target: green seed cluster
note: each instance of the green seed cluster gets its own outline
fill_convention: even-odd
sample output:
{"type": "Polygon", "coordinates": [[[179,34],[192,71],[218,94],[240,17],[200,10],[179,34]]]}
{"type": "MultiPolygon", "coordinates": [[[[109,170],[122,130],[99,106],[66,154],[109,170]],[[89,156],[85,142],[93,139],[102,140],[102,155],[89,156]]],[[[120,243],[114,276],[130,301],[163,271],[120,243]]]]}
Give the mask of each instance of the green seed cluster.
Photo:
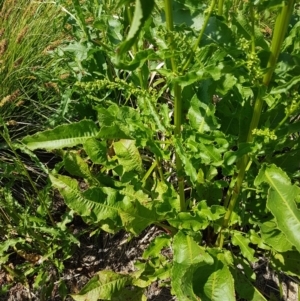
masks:
{"type": "Polygon", "coordinates": [[[277,139],[277,135],[276,137],[274,130],[270,130],[269,128],[264,128],[266,129],[254,129],[252,132],[253,135],[260,136],[267,138],[269,138],[271,140],[275,140],[277,139]]]}
{"type": "Polygon", "coordinates": [[[91,82],[77,82],[75,85],[80,88],[89,93],[96,92],[98,92],[102,90],[122,90],[126,91],[126,94],[131,95],[133,95],[137,97],[145,97],[156,98],[157,96],[157,91],[153,89],[149,90],[145,90],[135,86],[132,82],[128,83],[124,80],[115,77],[115,81],[111,81],[107,79],[100,80],[96,80],[91,82]]]}

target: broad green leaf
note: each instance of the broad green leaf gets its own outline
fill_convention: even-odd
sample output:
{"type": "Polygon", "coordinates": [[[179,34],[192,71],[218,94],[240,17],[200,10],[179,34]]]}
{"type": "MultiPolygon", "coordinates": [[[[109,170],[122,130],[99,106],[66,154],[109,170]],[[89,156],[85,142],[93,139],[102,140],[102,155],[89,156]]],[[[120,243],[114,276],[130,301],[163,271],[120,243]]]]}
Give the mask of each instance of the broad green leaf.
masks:
{"type": "Polygon", "coordinates": [[[272,164],[273,165],[263,165],[255,181],[255,185],[259,185],[263,182],[266,182],[270,185],[267,202],[267,206],[275,218],[278,227],[285,235],[288,240],[295,246],[298,251],[300,251],[300,212],[294,200],[299,196],[300,189],[297,185],[292,185],[288,176],[279,168],[272,164]]]}
{"type": "Polygon", "coordinates": [[[195,3],[188,3],[191,1],[174,1],[172,5],[173,5],[174,24],[181,26],[184,24],[189,26],[195,30],[199,30],[202,28],[204,20],[204,16],[202,12],[203,8],[203,4],[198,2],[196,6],[195,3]]]}
{"type": "MultiPolygon", "coordinates": [[[[213,64],[213,65],[205,67],[199,67],[197,71],[189,71],[184,75],[174,77],[170,76],[168,77],[171,78],[174,83],[179,83],[182,87],[186,87],[196,82],[201,81],[208,79],[212,79],[216,81],[220,79],[222,74],[222,69],[224,68],[224,64],[223,63],[219,63],[218,65],[213,64]]],[[[161,69],[157,71],[160,73],[163,74],[161,69]]]]}
{"type": "MultiPolygon", "coordinates": [[[[58,189],[66,202],[67,206],[83,217],[89,222],[102,224],[106,227],[120,227],[121,225],[128,231],[136,235],[137,235],[149,225],[154,222],[158,221],[158,217],[154,208],[153,203],[149,203],[147,207],[141,204],[138,200],[138,192],[135,197],[133,194],[127,195],[128,187],[121,191],[106,187],[93,187],[88,189],[82,193],[79,190],[77,181],[66,176],[57,175],[57,176],[50,175],[50,179],[54,187],[58,189]]],[[[146,204],[148,200],[144,198],[146,204]]]]}
{"type": "Polygon", "coordinates": [[[156,256],[149,259],[145,262],[136,262],[135,265],[137,271],[133,273],[134,280],[133,280],[132,284],[139,287],[144,288],[148,287],[152,283],[158,280],[165,280],[170,278],[171,264],[167,258],[160,254],[157,254],[156,256]]]}
{"type": "Polygon", "coordinates": [[[109,219],[113,220],[117,225],[120,220],[118,215],[119,211],[120,204],[118,201],[118,195],[117,191],[110,188],[91,188],[87,190],[83,193],[80,192],[77,181],[66,176],[58,175],[56,176],[50,175],[50,179],[54,187],[58,189],[63,197],[68,207],[76,212],[83,217],[88,217],[92,222],[96,223],[102,220],[109,219]]]}
{"type": "Polygon", "coordinates": [[[250,262],[252,263],[256,261],[257,260],[254,256],[255,251],[249,246],[250,240],[250,239],[246,237],[239,232],[237,231],[233,231],[232,236],[232,244],[239,247],[243,256],[250,262]]]}
{"type": "Polygon", "coordinates": [[[191,126],[195,129],[200,133],[203,133],[209,131],[214,130],[218,128],[218,124],[216,119],[214,115],[215,111],[215,107],[213,104],[209,105],[206,104],[201,102],[196,96],[194,96],[191,101],[191,106],[188,112],[188,117],[190,121],[191,126]]]}
{"type": "Polygon", "coordinates": [[[98,117],[100,126],[100,130],[97,137],[101,138],[114,139],[130,139],[139,142],[146,138],[152,134],[151,130],[142,122],[140,116],[140,112],[136,109],[126,106],[119,106],[116,104],[112,104],[109,108],[97,107],[98,117]]]}
{"type": "Polygon", "coordinates": [[[158,216],[154,207],[153,204],[147,207],[142,205],[137,201],[128,200],[124,199],[122,206],[122,211],[118,212],[122,221],[123,225],[127,231],[129,231],[134,234],[137,235],[143,231],[146,227],[155,222],[158,221],[158,216]]]}
{"type": "MultiPolygon", "coordinates": [[[[253,34],[253,31],[250,24],[248,19],[246,18],[242,12],[239,12],[233,19],[233,24],[237,26],[238,33],[240,38],[243,36],[248,40],[250,41],[253,34]]],[[[259,30],[255,30],[254,39],[255,39],[255,43],[256,45],[268,50],[269,47],[263,36],[262,32],[259,30]]]]}
{"type": "Polygon", "coordinates": [[[119,193],[122,197],[122,201],[121,210],[119,214],[124,226],[125,226],[126,230],[137,235],[142,231],[149,225],[159,220],[159,217],[154,206],[154,204],[148,196],[147,194],[131,185],[127,185],[124,189],[120,190],[119,193]]]}
{"type": "Polygon", "coordinates": [[[196,264],[191,266],[186,266],[174,263],[173,265],[171,277],[172,281],[171,280],[172,290],[172,294],[176,294],[177,300],[186,301],[201,301],[202,299],[194,293],[192,283],[194,273],[197,268],[197,266],[200,264],[196,264]]]}
{"type": "Polygon", "coordinates": [[[192,182],[195,183],[197,182],[197,174],[196,170],[187,155],[183,147],[182,142],[178,139],[177,139],[174,141],[176,152],[184,165],[185,171],[188,176],[190,176],[192,182]]]}
{"type": "Polygon", "coordinates": [[[78,153],[72,152],[67,152],[64,156],[63,158],[64,164],[65,169],[72,175],[76,176],[81,177],[88,180],[92,182],[93,181],[93,177],[90,171],[88,164],[82,159],[78,153]]]}
{"type": "Polygon", "coordinates": [[[135,3],[135,8],[133,20],[128,34],[126,39],[120,46],[118,50],[119,55],[122,55],[131,48],[131,46],[135,43],[138,38],[139,34],[143,27],[143,26],[148,18],[149,18],[154,7],[154,0],[136,0],[135,3]]]}
{"type": "Polygon", "coordinates": [[[172,291],[180,301],[200,301],[201,299],[194,293],[192,283],[193,278],[195,270],[200,266],[208,265],[213,263],[213,260],[211,256],[205,252],[204,248],[200,247],[194,240],[193,238],[184,234],[181,230],[174,236],[173,249],[174,250],[173,267],[171,273],[171,279],[172,291]]]}
{"type": "Polygon", "coordinates": [[[192,214],[188,212],[181,212],[177,214],[176,218],[172,219],[167,219],[170,224],[170,225],[180,230],[186,229],[187,230],[191,230],[195,232],[200,230],[206,229],[209,224],[209,222],[206,216],[201,214],[192,214]]]}
{"type": "Polygon", "coordinates": [[[154,186],[155,190],[152,192],[154,193],[153,198],[155,200],[157,211],[157,213],[165,218],[172,217],[177,214],[180,210],[180,206],[179,197],[178,193],[175,190],[172,184],[159,181],[156,181],[155,185],[154,186]]]}
{"type": "Polygon", "coordinates": [[[200,158],[201,158],[204,164],[211,164],[214,166],[220,166],[223,162],[221,155],[221,151],[218,149],[213,145],[208,145],[201,143],[199,143],[200,158]]]}
{"type": "Polygon", "coordinates": [[[120,165],[122,165],[123,169],[125,172],[130,171],[135,171],[139,173],[143,172],[142,160],[139,152],[136,146],[135,145],[135,141],[133,140],[128,140],[122,139],[117,142],[114,143],[113,146],[116,156],[120,165]]]}
{"type": "Polygon", "coordinates": [[[111,299],[113,301],[147,301],[147,298],[145,294],[144,295],[144,290],[143,288],[133,287],[134,288],[128,287],[130,288],[123,288],[116,296],[111,299]]]}
{"type": "Polygon", "coordinates": [[[298,277],[300,276],[300,262],[299,257],[300,259],[300,253],[296,251],[288,251],[288,252],[273,254],[271,258],[272,265],[276,267],[276,269],[278,269],[289,275],[295,276],[298,277]]]}
{"type": "Polygon", "coordinates": [[[245,275],[244,273],[237,268],[233,269],[234,268],[230,268],[232,276],[233,275],[235,282],[235,288],[237,292],[239,298],[242,298],[248,301],[267,301],[267,300],[251,282],[245,275]]]}
{"type": "Polygon", "coordinates": [[[251,143],[239,143],[238,148],[238,150],[234,151],[229,151],[224,154],[224,161],[226,165],[230,165],[234,164],[237,160],[246,154],[252,152],[252,153],[257,150],[257,147],[251,143]]]}
{"type": "Polygon", "coordinates": [[[227,265],[225,264],[223,258],[221,261],[222,256],[213,256],[215,262],[211,265],[200,266],[195,272],[193,280],[193,287],[195,292],[201,299],[201,301],[224,301],[222,300],[231,301],[235,301],[234,281],[231,273],[227,265]]]}
{"type": "Polygon", "coordinates": [[[266,244],[265,244],[263,239],[255,230],[251,229],[250,229],[249,233],[249,238],[251,242],[251,243],[256,245],[261,249],[265,250],[269,250],[272,248],[266,244]]]}
{"type": "Polygon", "coordinates": [[[82,120],[82,121],[75,123],[65,125],[61,125],[51,130],[48,130],[34,134],[35,135],[25,137],[22,141],[30,150],[41,149],[53,150],[54,149],[59,149],[67,147],[72,147],[81,144],[85,143],[89,138],[96,136],[99,130],[97,126],[94,121],[88,120],[82,120]]]}
{"type": "Polygon", "coordinates": [[[154,257],[158,256],[163,248],[166,247],[170,246],[170,236],[163,234],[164,235],[157,236],[150,244],[144,252],[143,254],[143,258],[146,259],[150,257],[154,257]]]}
{"type": "Polygon", "coordinates": [[[100,299],[105,300],[111,300],[113,296],[122,290],[126,285],[130,283],[131,279],[130,276],[118,274],[112,271],[105,270],[97,273],[83,288],[79,293],[75,295],[71,295],[74,300],[79,301],[96,301],[100,299]]]}
{"type": "Polygon", "coordinates": [[[92,161],[93,163],[98,164],[104,164],[107,160],[107,149],[106,142],[104,141],[100,141],[94,138],[90,138],[85,141],[83,145],[85,151],[92,161]]]}
{"type": "Polygon", "coordinates": [[[226,211],[224,207],[225,206],[213,205],[209,208],[206,201],[202,201],[198,203],[197,206],[193,211],[196,211],[198,215],[200,215],[205,216],[208,220],[213,221],[220,219],[226,212],[226,211]]]}
{"type": "Polygon", "coordinates": [[[293,246],[291,242],[286,238],[285,234],[280,231],[277,226],[275,221],[274,220],[272,221],[267,221],[260,225],[261,233],[262,238],[264,242],[265,243],[270,246],[275,250],[279,252],[285,252],[291,250],[293,246]]]}

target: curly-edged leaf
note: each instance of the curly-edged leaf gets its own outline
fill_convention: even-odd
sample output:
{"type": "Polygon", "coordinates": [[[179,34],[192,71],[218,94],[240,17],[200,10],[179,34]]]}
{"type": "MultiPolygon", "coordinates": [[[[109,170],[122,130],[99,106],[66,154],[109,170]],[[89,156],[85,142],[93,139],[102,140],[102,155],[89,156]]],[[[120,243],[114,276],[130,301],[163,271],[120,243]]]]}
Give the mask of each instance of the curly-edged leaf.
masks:
{"type": "Polygon", "coordinates": [[[250,239],[244,236],[239,232],[237,231],[233,231],[232,236],[232,244],[239,247],[243,256],[250,262],[254,262],[257,260],[254,256],[255,251],[250,246],[249,248],[250,239]]]}
{"type": "Polygon", "coordinates": [[[115,294],[119,293],[125,286],[131,282],[131,278],[130,276],[118,274],[112,271],[105,270],[97,273],[83,288],[79,293],[75,295],[71,295],[74,300],[79,301],[96,301],[100,299],[105,300],[111,300],[115,294]]]}
{"type": "Polygon", "coordinates": [[[226,212],[224,206],[217,205],[213,205],[209,208],[206,202],[206,201],[202,200],[204,201],[199,202],[197,206],[194,210],[195,211],[200,215],[205,216],[208,220],[213,221],[220,219],[226,212]]]}
{"type": "MultiPolygon", "coordinates": [[[[50,175],[50,179],[54,187],[58,189],[63,197],[68,207],[72,209],[91,223],[97,223],[109,228],[112,231],[111,227],[119,227],[123,226],[126,230],[136,235],[137,235],[149,225],[154,222],[158,221],[158,217],[155,209],[153,203],[149,203],[147,206],[140,203],[139,201],[142,197],[137,191],[136,195],[127,193],[128,187],[120,191],[107,187],[93,187],[88,189],[82,193],[79,189],[77,181],[66,176],[57,175],[57,176],[50,175]]],[[[148,200],[144,197],[145,203],[148,200]]]]}
{"type": "Polygon", "coordinates": [[[220,166],[223,162],[221,154],[221,150],[216,148],[214,145],[208,145],[201,143],[199,143],[199,150],[200,154],[199,155],[201,159],[204,164],[211,164],[214,166],[220,166]]]}
{"type": "Polygon", "coordinates": [[[124,198],[122,205],[122,210],[119,212],[123,225],[127,231],[129,231],[134,234],[137,235],[143,231],[146,227],[155,222],[158,221],[158,216],[154,207],[153,204],[149,204],[147,207],[140,204],[137,200],[133,201],[126,198],[124,198]]]}
{"type": "Polygon", "coordinates": [[[176,151],[181,160],[184,165],[184,167],[186,174],[190,177],[192,182],[195,183],[197,182],[197,174],[196,170],[187,155],[180,140],[181,139],[175,139],[174,143],[176,151]]]}
{"type": "Polygon", "coordinates": [[[91,139],[87,139],[83,145],[85,151],[94,164],[104,164],[107,160],[107,146],[105,141],[100,141],[94,138],[89,138],[91,139]]]}
{"type": "Polygon", "coordinates": [[[149,18],[154,7],[154,0],[136,0],[135,3],[135,8],[133,20],[128,34],[126,39],[120,46],[118,50],[119,55],[122,55],[131,48],[131,47],[136,41],[139,35],[139,34],[148,18],[149,18]]]}
{"type": "Polygon", "coordinates": [[[291,80],[283,84],[278,86],[279,87],[274,88],[270,91],[270,95],[271,94],[288,93],[293,87],[294,86],[299,84],[300,80],[300,75],[298,76],[293,76],[291,80]]]}
{"type": "Polygon", "coordinates": [[[133,140],[122,139],[117,142],[114,143],[113,146],[116,156],[120,165],[122,165],[124,171],[126,172],[131,171],[135,171],[139,173],[141,173],[143,170],[142,160],[139,152],[136,146],[135,145],[135,141],[133,140]]]}
{"type": "Polygon", "coordinates": [[[176,215],[176,217],[172,219],[168,219],[169,224],[174,227],[178,229],[183,230],[181,229],[191,230],[195,232],[200,230],[201,229],[206,229],[209,224],[209,222],[206,216],[201,214],[192,214],[188,212],[181,212],[176,215]]]}
{"type": "Polygon", "coordinates": [[[233,277],[229,269],[224,260],[220,260],[219,256],[213,256],[214,262],[212,265],[208,265],[200,266],[195,272],[193,280],[193,287],[195,292],[201,299],[201,301],[224,301],[222,300],[231,301],[236,301],[235,297],[234,282],[233,277]]]}
{"type": "Polygon", "coordinates": [[[35,135],[25,137],[22,141],[28,148],[32,150],[39,149],[48,149],[46,150],[60,149],[66,147],[72,147],[76,145],[83,144],[88,139],[96,136],[99,130],[97,126],[94,121],[88,120],[82,120],[82,121],[75,123],[57,126],[57,127],[51,130],[48,130],[34,134],[35,135]]]}
{"type": "Polygon", "coordinates": [[[127,106],[119,106],[116,104],[112,104],[109,108],[97,107],[100,130],[97,137],[101,138],[116,139],[133,139],[137,141],[140,141],[152,134],[151,130],[145,126],[145,125],[141,120],[139,111],[127,106]]]}
{"type": "Polygon", "coordinates": [[[280,231],[277,226],[274,220],[270,221],[267,221],[260,225],[261,232],[261,236],[265,244],[269,245],[270,246],[275,250],[279,252],[285,252],[291,250],[293,246],[291,242],[286,238],[285,234],[280,231]]]}
{"type": "Polygon", "coordinates": [[[248,301],[267,301],[267,300],[251,282],[242,271],[241,272],[238,268],[232,269],[234,268],[230,269],[235,281],[235,288],[237,292],[239,299],[242,298],[248,301]]]}
{"type": "Polygon", "coordinates": [[[158,236],[152,241],[151,242],[147,249],[145,250],[143,254],[143,258],[146,259],[150,257],[157,257],[160,253],[163,248],[171,246],[170,245],[171,239],[169,235],[164,234],[159,236],[158,236]]]}
{"type": "Polygon", "coordinates": [[[272,264],[276,269],[280,270],[289,275],[299,277],[300,275],[300,262],[299,257],[300,259],[300,253],[296,251],[290,251],[282,253],[272,254],[271,260],[272,264]]]}
{"type": "Polygon", "coordinates": [[[171,272],[172,286],[172,292],[175,293],[178,300],[185,301],[200,301],[201,299],[194,293],[193,289],[192,282],[194,275],[195,270],[201,266],[212,264],[213,260],[211,256],[205,252],[204,248],[200,247],[194,240],[194,239],[180,231],[174,236],[173,246],[174,254],[173,267],[171,272]]]}
{"type": "MultiPolygon", "coordinates": [[[[222,69],[224,68],[224,64],[223,63],[219,63],[218,65],[214,64],[206,67],[199,67],[197,71],[192,70],[183,75],[174,77],[175,76],[169,76],[172,80],[174,83],[178,83],[179,84],[183,87],[189,86],[190,85],[201,80],[211,79],[211,78],[216,81],[220,79],[222,75],[222,69]]],[[[161,69],[157,71],[160,73],[163,74],[163,70],[161,69]]]]}
{"type": "Polygon", "coordinates": [[[259,185],[263,182],[266,182],[271,186],[268,193],[267,206],[275,218],[278,227],[285,235],[288,240],[295,246],[298,251],[300,251],[300,212],[295,201],[300,192],[300,188],[296,185],[292,185],[288,176],[279,168],[272,164],[273,165],[263,165],[255,181],[255,185],[259,185]]]}
{"type": "Polygon", "coordinates": [[[201,133],[217,129],[219,127],[216,119],[214,115],[215,111],[215,106],[212,104],[208,105],[204,103],[200,102],[200,100],[196,97],[198,96],[194,96],[191,101],[191,106],[188,112],[188,117],[190,121],[191,126],[195,129],[200,133],[201,133]]]}
{"type": "Polygon", "coordinates": [[[65,169],[72,175],[80,177],[91,181],[94,179],[93,178],[88,165],[80,156],[78,153],[72,152],[67,152],[64,156],[63,158],[64,164],[65,169]]]}

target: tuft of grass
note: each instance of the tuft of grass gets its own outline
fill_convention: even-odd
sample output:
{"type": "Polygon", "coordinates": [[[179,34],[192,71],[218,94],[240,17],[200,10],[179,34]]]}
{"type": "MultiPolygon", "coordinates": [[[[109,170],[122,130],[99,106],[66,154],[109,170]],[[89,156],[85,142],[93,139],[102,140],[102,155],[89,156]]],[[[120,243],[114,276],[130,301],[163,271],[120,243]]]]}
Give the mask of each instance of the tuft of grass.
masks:
{"type": "Polygon", "coordinates": [[[52,3],[23,0],[5,0],[0,3],[0,113],[5,123],[9,126],[11,138],[21,137],[29,133],[46,126],[48,117],[51,116],[58,98],[58,93],[50,84],[46,85],[42,82],[41,78],[35,75],[40,71],[50,72],[52,58],[49,54],[49,50],[53,49],[56,45],[60,44],[63,34],[60,26],[62,21],[57,6],[52,3]]]}

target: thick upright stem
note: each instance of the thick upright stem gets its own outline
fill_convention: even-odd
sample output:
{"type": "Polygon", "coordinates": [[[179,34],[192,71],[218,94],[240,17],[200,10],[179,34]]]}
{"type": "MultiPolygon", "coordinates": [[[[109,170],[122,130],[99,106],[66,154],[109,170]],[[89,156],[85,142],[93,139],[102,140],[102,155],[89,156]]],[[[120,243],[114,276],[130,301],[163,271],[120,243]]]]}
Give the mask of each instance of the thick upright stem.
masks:
{"type": "MultiPolygon", "coordinates": [[[[179,84],[175,83],[173,88],[174,94],[174,121],[175,129],[174,133],[176,137],[181,137],[182,115],[182,107],[181,88],[179,84]]],[[[183,170],[182,162],[177,153],[176,155],[176,165],[178,181],[178,185],[180,200],[180,205],[181,211],[185,211],[186,209],[184,190],[184,180],[182,176],[182,168],[183,170]]],[[[172,0],[165,0],[165,7],[166,23],[168,31],[172,32],[174,28],[173,21],[172,4],[172,0]]],[[[174,54],[171,58],[171,63],[172,71],[176,74],[178,70],[177,63],[174,54]]],[[[175,52],[174,38],[170,34],[169,41],[170,48],[173,53],[175,52]]]]}
{"type": "Polygon", "coordinates": [[[219,0],[218,3],[218,15],[221,16],[223,15],[223,10],[224,0],[219,0]]]}
{"type": "MultiPolygon", "coordinates": [[[[290,0],[282,9],[277,17],[275,25],[274,33],[271,46],[271,52],[268,63],[268,70],[265,74],[263,78],[261,86],[254,105],[252,119],[250,124],[247,138],[247,142],[253,142],[253,130],[258,127],[263,105],[263,96],[269,84],[276,66],[276,64],[286,32],[292,13],[294,4],[294,0],[290,0]]],[[[222,230],[227,228],[230,222],[231,216],[238,198],[240,194],[244,178],[249,161],[249,155],[244,155],[240,161],[239,172],[237,176],[236,181],[233,188],[229,190],[226,199],[228,202],[228,207],[224,218],[221,232],[219,234],[217,241],[217,245],[222,248],[224,243],[224,234],[222,230]]]]}

